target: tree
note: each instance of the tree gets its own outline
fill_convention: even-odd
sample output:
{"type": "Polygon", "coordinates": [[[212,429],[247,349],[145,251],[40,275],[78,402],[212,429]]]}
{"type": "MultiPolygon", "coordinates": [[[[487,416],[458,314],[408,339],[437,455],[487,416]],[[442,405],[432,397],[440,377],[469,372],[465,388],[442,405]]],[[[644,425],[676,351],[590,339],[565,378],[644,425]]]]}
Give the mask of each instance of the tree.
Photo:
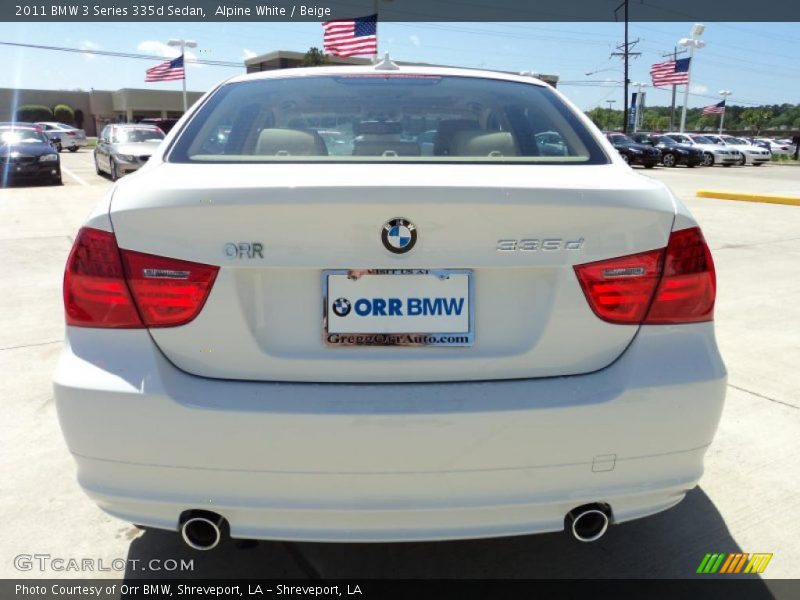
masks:
{"type": "Polygon", "coordinates": [[[321,50],[316,47],[311,47],[305,54],[302,61],[301,66],[306,67],[318,66],[328,64],[327,56],[321,50]]]}
{"type": "Polygon", "coordinates": [[[33,122],[48,121],[53,119],[53,112],[49,107],[41,105],[21,105],[16,112],[16,120],[24,122],[33,122]]]}
{"type": "Polygon", "coordinates": [[[757,134],[760,134],[761,130],[766,123],[771,119],[773,114],[771,110],[767,108],[759,107],[757,108],[748,108],[742,112],[741,117],[742,122],[750,128],[755,129],[757,134]]]}
{"type": "Polygon", "coordinates": [[[69,106],[65,104],[59,104],[54,107],[53,111],[53,115],[56,121],[68,124],[74,124],[75,120],[75,113],[73,109],[69,106]]]}

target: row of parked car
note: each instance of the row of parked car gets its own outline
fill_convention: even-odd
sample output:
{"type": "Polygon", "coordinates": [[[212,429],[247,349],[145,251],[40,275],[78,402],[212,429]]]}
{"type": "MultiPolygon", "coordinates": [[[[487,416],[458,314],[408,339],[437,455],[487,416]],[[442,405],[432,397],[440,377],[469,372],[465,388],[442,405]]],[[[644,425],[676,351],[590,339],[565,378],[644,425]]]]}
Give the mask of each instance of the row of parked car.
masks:
{"type": "Polygon", "coordinates": [[[668,167],[683,165],[688,167],[721,165],[727,167],[735,165],[748,165],[759,166],[771,160],[773,155],[780,154],[788,155],[795,151],[789,140],[771,140],[764,138],[744,138],[728,135],[703,134],[670,132],[662,134],[640,132],[627,135],[617,132],[605,132],[606,136],[629,164],[641,165],[647,168],[652,168],[658,164],[668,167]]]}

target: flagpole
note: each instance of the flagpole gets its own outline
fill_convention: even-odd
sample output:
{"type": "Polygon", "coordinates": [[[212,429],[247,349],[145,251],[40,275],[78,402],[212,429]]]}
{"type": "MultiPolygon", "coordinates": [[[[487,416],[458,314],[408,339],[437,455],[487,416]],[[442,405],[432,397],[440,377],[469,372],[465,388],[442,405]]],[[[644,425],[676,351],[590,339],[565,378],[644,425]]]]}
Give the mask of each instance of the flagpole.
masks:
{"type": "Polygon", "coordinates": [[[727,110],[726,101],[728,96],[732,94],[732,92],[728,90],[721,90],[718,92],[723,98],[723,109],[720,116],[719,135],[722,135],[723,131],[723,126],[724,122],[725,114],[727,110]]]}
{"type": "Polygon", "coordinates": [[[188,70],[185,57],[185,47],[192,48],[197,47],[197,43],[194,41],[181,38],[182,39],[171,39],[167,42],[169,46],[176,46],[180,48],[180,54],[182,58],[184,73],[182,81],[183,113],[186,113],[188,109],[186,85],[186,75],[188,70]]]}
{"type": "Polygon", "coordinates": [[[377,64],[379,55],[378,48],[379,41],[378,32],[378,28],[379,0],[375,0],[373,1],[375,20],[375,31],[376,39],[375,52],[372,58],[373,64],[377,64]]]}
{"type": "Polygon", "coordinates": [[[687,70],[687,81],[684,92],[682,113],[681,115],[680,132],[684,133],[685,129],[688,101],[689,90],[691,79],[691,73],[694,61],[693,58],[695,48],[703,48],[706,44],[698,38],[704,33],[705,26],[701,24],[695,24],[692,29],[691,34],[692,38],[683,38],[679,41],[679,45],[683,47],[688,47],[689,51],[689,62],[687,70]]]}

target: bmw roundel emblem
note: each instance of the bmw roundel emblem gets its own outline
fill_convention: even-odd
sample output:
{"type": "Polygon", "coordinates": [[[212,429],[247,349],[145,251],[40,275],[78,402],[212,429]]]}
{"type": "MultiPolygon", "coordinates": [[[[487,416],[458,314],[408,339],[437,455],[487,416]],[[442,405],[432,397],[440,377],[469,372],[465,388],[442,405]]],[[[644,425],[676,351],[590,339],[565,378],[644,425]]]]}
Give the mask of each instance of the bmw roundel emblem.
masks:
{"type": "Polygon", "coordinates": [[[341,317],[345,317],[350,313],[351,309],[351,305],[350,301],[345,298],[338,298],[333,302],[332,307],[333,311],[337,316],[341,317]]]}
{"type": "Polygon", "coordinates": [[[417,230],[414,224],[403,218],[395,218],[386,222],[382,228],[381,237],[382,242],[385,248],[391,252],[397,254],[402,254],[411,250],[414,246],[417,240],[417,230]]]}

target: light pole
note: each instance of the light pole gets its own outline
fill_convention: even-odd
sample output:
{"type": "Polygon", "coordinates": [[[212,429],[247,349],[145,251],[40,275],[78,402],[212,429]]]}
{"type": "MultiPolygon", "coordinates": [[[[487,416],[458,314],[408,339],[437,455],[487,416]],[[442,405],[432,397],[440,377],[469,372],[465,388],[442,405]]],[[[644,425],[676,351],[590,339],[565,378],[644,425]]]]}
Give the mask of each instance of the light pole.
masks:
{"type": "Polygon", "coordinates": [[[680,131],[682,134],[685,130],[688,97],[690,84],[694,50],[703,48],[706,44],[698,38],[703,34],[705,27],[703,24],[695,24],[691,31],[691,38],[683,38],[679,40],[678,45],[689,49],[689,63],[687,73],[687,81],[684,92],[683,106],[680,127],[680,131]]]}
{"type": "MultiPolygon", "coordinates": [[[[723,131],[723,127],[725,115],[727,108],[727,102],[720,115],[719,135],[722,135],[723,131]]],[[[719,94],[723,97],[723,100],[727,100],[728,95],[729,97],[733,93],[729,90],[719,90],[719,94]]]]}
{"type": "Polygon", "coordinates": [[[609,110],[606,129],[610,130],[612,126],[612,105],[617,101],[612,99],[613,100],[605,100],[605,101],[608,105],[608,112],[609,110]]]}
{"type": "Polygon", "coordinates": [[[643,88],[647,87],[647,84],[643,82],[632,82],[632,85],[637,88],[637,97],[635,105],[634,124],[634,132],[638,131],[640,125],[643,121],[642,109],[644,104],[642,93],[643,88]]]}
{"type": "Polygon", "coordinates": [[[180,53],[183,59],[184,76],[182,80],[183,104],[183,112],[187,112],[186,78],[187,67],[185,55],[185,48],[193,48],[197,47],[197,43],[193,40],[177,39],[170,39],[167,43],[169,46],[180,47],[180,53]]]}

